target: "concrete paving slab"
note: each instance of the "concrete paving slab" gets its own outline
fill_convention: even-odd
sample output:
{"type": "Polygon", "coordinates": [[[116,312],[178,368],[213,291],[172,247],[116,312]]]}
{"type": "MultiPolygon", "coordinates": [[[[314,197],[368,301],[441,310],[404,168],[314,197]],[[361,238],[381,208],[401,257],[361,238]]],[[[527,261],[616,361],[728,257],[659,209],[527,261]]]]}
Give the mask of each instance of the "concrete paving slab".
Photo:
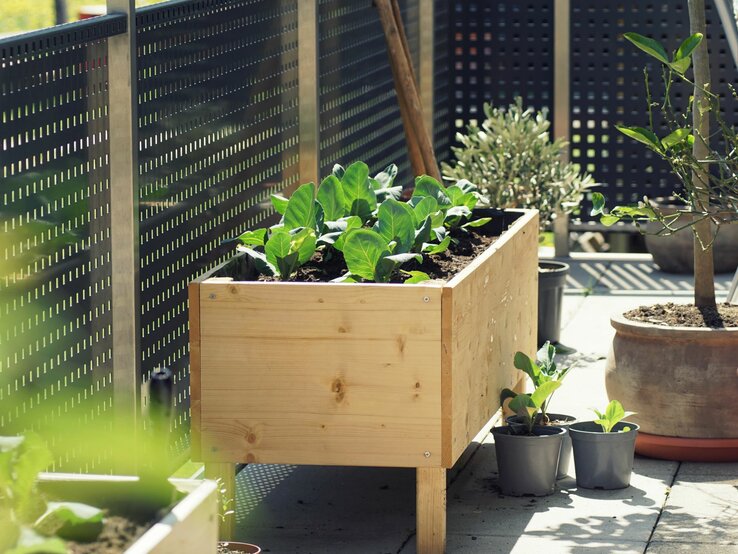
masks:
{"type": "Polygon", "coordinates": [[[653,536],[653,542],[731,545],[738,545],[738,528],[733,524],[738,518],[738,476],[706,475],[702,476],[694,475],[682,476],[680,471],[673,486],[653,536]]]}
{"type": "MultiPolygon", "coordinates": [[[[616,552],[627,554],[643,554],[646,544],[640,542],[605,540],[598,541],[590,540],[563,539],[559,537],[549,536],[496,537],[450,534],[448,538],[448,545],[447,552],[457,554],[501,554],[505,553],[518,554],[544,553],[549,554],[588,554],[616,552]]],[[[412,551],[403,549],[402,554],[412,551]]]]}
{"type": "Polygon", "coordinates": [[[707,476],[726,476],[738,478],[738,463],[705,463],[683,462],[680,467],[678,476],[680,480],[689,480],[688,478],[692,476],[702,477],[707,476]]]}
{"type": "Polygon", "coordinates": [[[648,545],[646,552],[648,554],[677,554],[689,552],[691,554],[738,554],[738,546],[721,544],[706,544],[666,542],[653,542],[648,545]]]}

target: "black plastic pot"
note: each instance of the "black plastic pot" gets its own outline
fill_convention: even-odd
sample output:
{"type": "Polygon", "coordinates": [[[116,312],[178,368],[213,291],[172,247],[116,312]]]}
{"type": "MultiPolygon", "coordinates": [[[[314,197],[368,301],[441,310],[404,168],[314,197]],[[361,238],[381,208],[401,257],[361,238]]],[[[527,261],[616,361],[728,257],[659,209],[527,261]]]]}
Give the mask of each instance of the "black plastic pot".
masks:
{"type": "Polygon", "coordinates": [[[559,457],[563,438],[568,433],[566,429],[550,426],[534,426],[534,435],[514,435],[512,426],[492,428],[495,441],[495,448],[499,473],[499,485],[503,494],[513,496],[544,496],[554,493],[559,457]]]}
{"type": "Polygon", "coordinates": [[[569,265],[563,262],[549,261],[539,261],[539,281],[538,290],[539,294],[538,305],[538,344],[540,348],[547,340],[558,344],[560,337],[560,333],[563,298],[566,278],[569,273],[569,265]]]}
{"type": "Polygon", "coordinates": [[[600,425],[590,421],[572,424],[569,428],[573,447],[577,486],[590,489],[621,489],[629,486],[632,472],[636,437],[639,426],[633,423],[625,422],[620,422],[614,426],[613,431],[608,433],[603,432],[600,425]],[[630,427],[630,431],[621,431],[626,427],[630,427]]]}
{"type": "MultiPolygon", "coordinates": [[[[568,433],[563,437],[561,448],[557,471],[557,479],[562,479],[567,476],[567,471],[570,464],[572,453],[572,446],[571,439],[568,433]]],[[[576,418],[570,415],[549,413],[549,419],[554,426],[568,429],[570,425],[576,422],[576,418]]],[[[524,423],[522,417],[515,415],[511,415],[505,420],[508,425],[521,425],[524,423]]],[[[539,423],[538,418],[536,423],[539,423]]]]}

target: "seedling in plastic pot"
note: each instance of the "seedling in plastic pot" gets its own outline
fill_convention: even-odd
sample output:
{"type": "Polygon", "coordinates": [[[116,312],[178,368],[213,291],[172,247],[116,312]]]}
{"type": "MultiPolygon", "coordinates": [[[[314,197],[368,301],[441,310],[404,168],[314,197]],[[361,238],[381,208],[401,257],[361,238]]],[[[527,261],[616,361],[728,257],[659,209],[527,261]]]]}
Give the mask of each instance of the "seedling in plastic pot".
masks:
{"type": "Polygon", "coordinates": [[[520,427],[525,430],[525,434],[532,435],[537,416],[541,409],[553,392],[561,386],[561,381],[548,381],[537,387],[533,393],[516,394],[515,392],[509,389],[504,389],[501,394],[501,403],[508,398],[511,398],[508,407],[524,420],[524,425],[520,427]]]}
{"type": "MultiPolygon", "coordinates": [[[[534,387],[538,387],[543,384],[549,382],[557,382],[561,383],[570,370],[570,367],[558,367],[555,362],[556,347],[547,341],[540,350],[536,354],[537,361],[534,361],[522,352],[516,352],[514,359],[514,364],[516,368],[525,372],[532,380],[534,387]]],[[[544,403],[540,409],[545,420],[551,398],[551,396],[544,403]]]]}

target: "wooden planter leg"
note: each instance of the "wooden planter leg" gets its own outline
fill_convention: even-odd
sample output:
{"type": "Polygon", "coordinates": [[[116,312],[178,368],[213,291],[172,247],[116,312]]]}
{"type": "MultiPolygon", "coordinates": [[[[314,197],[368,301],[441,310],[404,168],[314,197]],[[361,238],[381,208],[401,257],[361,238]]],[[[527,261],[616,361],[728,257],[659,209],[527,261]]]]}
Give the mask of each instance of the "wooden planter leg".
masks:
{"type": "Polygon", "coordinates": [[[444,554],[446,544],[446,468],[417,468],[416,489],[416,523],[417,531],[416,542],[418,554],[444,554]]]}
{"type": "Polygon", "coordinates": [[[235,497],[236,493],[235,486],[236,465],[232,463],[215,463],[205,462],[205,479],[220,479],[221,484],[219,488],[224,490],[223,495],[226,500],[230,499],[229,508],[234,512],[226,516],[220,523],[219,540],[233,540],[233,536],[235,524],[235,497]]]}

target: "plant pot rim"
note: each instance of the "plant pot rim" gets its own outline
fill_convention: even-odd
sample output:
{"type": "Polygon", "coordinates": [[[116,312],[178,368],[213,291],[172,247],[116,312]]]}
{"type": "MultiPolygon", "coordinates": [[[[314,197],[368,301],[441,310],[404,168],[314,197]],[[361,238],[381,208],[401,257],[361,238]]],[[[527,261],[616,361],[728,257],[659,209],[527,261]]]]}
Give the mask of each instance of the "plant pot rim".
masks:
{"type": "Polygon", "coordinates": [[[545,273],[562,273],[570,270],[570,265],[564,262],[553,260],[549,260],[545,259],[543,260],[539,259],[538,264],[539,270],[544,267],[549,270],[545,273]]]}
{"type": "Polygon", "coordinates": [[[568,434],[568,431],[566,428],[555,426],[541,426],[537,425],[533,427],[533,435],[519,435],[511,433],[511,426],[507,425],[505,426],[492,427],[491,431],[493,435],[504,435],[515,440],[522,439],[535,439],[540,438],[555,437],[568,434]]]}
{"type": "Polygon", "coordinates": [[[257,545],[250,543],[243,542],[239,541],[230,541],[220,540],[219,545],[225,546],[238,552],[242,552],[252,554],[258,554],[262,552],[261,548],[257,545]],[[249,548],[249,550],[237,550],[244,547],[249,548]]]}
{"type": "Polygon", "coordinates": [[[601,430],[589,430],[581,427],[592,426],[601,427],[595,421],[590,420],[588,421],[581,421],[570,425],[569,430],[571,434],[580,434],[586,436],[611,436],[615,437],[620,436],[627,436],[638,431],[641,427],[637,424],[629,421],[620,421],[614,426],[615,428],[628,426],[631,428],[627,431],[611,432],[607,433],[601,430]]]}
{"type": "MultiPolygon", "coordinates": [[[[577,422],[578,419],[574,416],[568,414],[548,412],[549,420],[555,423],[543,426],[550,427],[561,427],[555,424],[562,422],[568,425],[577,422]]],[[[517,415],[510,415],[505,418],[505,423],[510,423],[513,419],[521,417],[517,415]]],[[[512,421],[512,423],[519,425],[523,422],[512,421]]]]}
{"type": "Polygon", "coordinates": [[[621,312],[611,316],[611,324],[614,329],[619,332],[642,337],[648,337],[665,340],[682,339],[693,339],[723,341],[728,340],[733,341],[738,339],[738,327],[716,328],[676,326],[669,326],[627,319],[621,312]]]}

